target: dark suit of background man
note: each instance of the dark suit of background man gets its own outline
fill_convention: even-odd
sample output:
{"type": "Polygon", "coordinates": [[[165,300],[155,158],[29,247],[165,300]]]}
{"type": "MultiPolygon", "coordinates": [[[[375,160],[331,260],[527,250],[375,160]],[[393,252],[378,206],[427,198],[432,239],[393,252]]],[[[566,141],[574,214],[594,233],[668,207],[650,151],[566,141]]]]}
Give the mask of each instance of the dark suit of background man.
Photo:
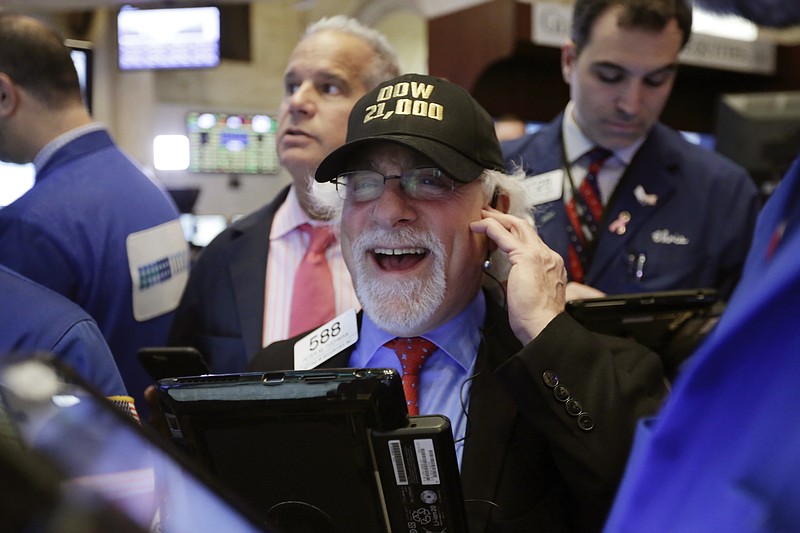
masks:
{"type": "MultiPolygon", "coordinates": [[[[284,74],[285,94],[278,112],[277,150],[281,163],[292,176],[292,185],[282,191],[269,203],[225,230],[205,248],[194,265],[170,335],[170,344],[195,346],[203,355],[214,372],[243,371],[252,357],[263,345],[289,337],[288,318],[291,312],[292,280],[307,245],[299,226],[304,223],[327,224],[324,214],[314,212],[309,199],[310,180],[319,162],[332,150],[344,142],[347,117],[356,100],[380,82],[401,73],[397,57],[383,35],[343,15],[321,20],[310,26],[291,54],[284,74]]],[[[326,255],[332,271],[336,300],[336,313],[358,305],[349,276],[337,245],[329,248],[326,255]]]]}
{"type": "MultiPolygon", "coordinates": [[[[760,215],[741,280],[720,321],[677,382],[664,409],[657,419],[642,422],[636,435],[636,445],[605,531],[610,532],[756,532],[771,533],[800,531],[800,428],[794,406],[800,404],[800,333],[797,304],[800,299],[800,161],[799,157],[766,203],[760,215]]],[[[702,0],[701,6],[747,15],[755,23],[785,26],[800,24],[800,4],[794,0],[702,0]]]]}
{"type": "MultiPolygon", "coordinates": [[[[322,366],[391,367],[403,372],[397,355],[383,344],[397,337],[423,337],[435,344],[421,371],[418,393],[420,414],[444,414],[452,422],[471,532],[596,531],[601,525],[621,474],[637,417],[656,411],[665,392],[659,357],[624,339],[591,334],[564,312],[566,275],[562,258],[544,245],[529,221],[505,212],[528,213],[522,174],[504,175],[502,158],[491,117],[461,87],[434,77],[410,73],[380,85],[357,102],[348,120],[347,143],[324,159],[316,173],[317,182],[336,181],[336,189],[342,197],[340,226],[342,251],[363,309],[355,343],[339,353],[328,353],[322,366]],[[485,280],[498,287],[484,272],[507,272],[508,299],[497,302],[480,289],[485,280]],[[492,249],[494,267],[483,265],[492,249]]],[[[270,345],[254,358],[252,369],[269,370],[293,368],[295,344],[302,355],[309,339],[295,338],[270,345]]]]}
{"type": "Polygon", "coordinates": [[[33,162],[36,170],[35,184],[30,191],[0,211],[0,262],[77,303],[95,319],[113,354],[123,380],[140,410],[147,411],[142,392],[151,381],[135,356],[140,347],[163,345],[188,276],[189,254],[175,205],[166,193],[142,172],[114,143],[107,130],[93,122],[82,100],[77,72],[62,38],[36,19],[4,13],[0,17],[0,159],[16,163],[33,162]]]}
{"type": "Polygon", "coordinates": [[[672,88],[678,65],[678,54],[690,35],[692,6],[682,0],[576,0],[574,8],[572,38],[562,46],[561,60],[563,77],[570,86],[571,99],[563,113],[534,134],[503,144],[507,165],[520,164],[540,183],[535,214],[537,227],[542,239],[569,263],[570,225],[565,204],[580,186],[588,167],[587,151],[596,145],[614,152],[598,173],[603,216],[597,223],[598,235],[594,245],[587,245],[588,263],[582,280],[570,269],[568,299],[609,294],[706,287],[717,288],[726,299],[739,279],[759,207],[757,189],[744,169],[716,154],[685,140],[680,134],[657,121],[672,88]]]}

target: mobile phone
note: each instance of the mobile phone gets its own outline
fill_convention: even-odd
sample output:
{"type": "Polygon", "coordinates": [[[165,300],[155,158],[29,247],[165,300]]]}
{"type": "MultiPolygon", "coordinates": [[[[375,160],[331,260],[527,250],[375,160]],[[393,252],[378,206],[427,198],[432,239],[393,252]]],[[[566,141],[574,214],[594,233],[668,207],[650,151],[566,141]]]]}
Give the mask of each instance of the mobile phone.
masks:
{"type": "Polygon", "coordinates": [[[145,347],[138,350],[138,359],[150,377],[157,381],[161,379],[209,374],[210,371],[201,353],[194,347],[184,346],[186,347],[145,347]]]}

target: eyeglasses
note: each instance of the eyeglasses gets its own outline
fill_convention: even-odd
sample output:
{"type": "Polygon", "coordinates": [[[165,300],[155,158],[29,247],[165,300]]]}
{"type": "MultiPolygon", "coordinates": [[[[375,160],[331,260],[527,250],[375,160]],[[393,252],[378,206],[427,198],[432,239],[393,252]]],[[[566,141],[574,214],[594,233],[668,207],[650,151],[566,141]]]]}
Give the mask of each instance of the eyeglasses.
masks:
{"type": "Polygon", "coordinates": [[[340,198],[354,202],[365,202],[374,200],[380,197],[384,189],[386,181],[393,179],[399,179],[401,188],[405,194],[412,198],[420,200],[435,200],[443,198],[455,189],[455,181],[444,174],[439,168],[426,167],[407,170],[400,175],[387,176],[379,172],[371,170],[357,170],[343,173],[333,180],[340,198]]]}

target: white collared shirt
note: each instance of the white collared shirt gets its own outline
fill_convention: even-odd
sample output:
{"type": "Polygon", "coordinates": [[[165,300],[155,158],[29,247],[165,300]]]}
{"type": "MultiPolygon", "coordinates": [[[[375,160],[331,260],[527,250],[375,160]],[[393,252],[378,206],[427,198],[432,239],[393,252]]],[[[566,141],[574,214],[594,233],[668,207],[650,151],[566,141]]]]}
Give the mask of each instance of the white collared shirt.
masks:
{"type": "MultiPolygon", "coordinates": [[[[588,171],[588,159],[582,156],[597,145],[585,135],[576,122],[573,115],[574,102],[570,101],[566,106],[562,128],[565,160],[570,163],[570,168],[575,188],[579,187],[588,171]]],[[[599,173],[598,184],[603,205],[607,204],[625,170],[644,141],[646,137],[643,137],[626,148],[613,151],[613,156],[606,161],[599,173]]],[[[568,202],[572,195],[572,189],[566,178],[565,180],[564,202],[568,202]]]]}

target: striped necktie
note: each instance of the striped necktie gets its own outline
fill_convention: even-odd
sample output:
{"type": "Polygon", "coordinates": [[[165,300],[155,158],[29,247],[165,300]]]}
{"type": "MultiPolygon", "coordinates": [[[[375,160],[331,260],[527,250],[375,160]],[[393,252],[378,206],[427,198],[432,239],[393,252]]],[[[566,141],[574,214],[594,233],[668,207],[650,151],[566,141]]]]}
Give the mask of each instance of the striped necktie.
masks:
{"type": "Polygon", "coordinates": [[[594,244],[598,237],[598,228],[603,212],[603,208],[597,178],[604,163],[613,153],[603,148],[595,147],[587,153],[589,160],[588,171],[579,188],[566,205],[566,209],[569,221],[567,228],[569,239],[569,254],[568,269],[572,280],[582,284],[585,274],[589,267],[594,244]]]}

